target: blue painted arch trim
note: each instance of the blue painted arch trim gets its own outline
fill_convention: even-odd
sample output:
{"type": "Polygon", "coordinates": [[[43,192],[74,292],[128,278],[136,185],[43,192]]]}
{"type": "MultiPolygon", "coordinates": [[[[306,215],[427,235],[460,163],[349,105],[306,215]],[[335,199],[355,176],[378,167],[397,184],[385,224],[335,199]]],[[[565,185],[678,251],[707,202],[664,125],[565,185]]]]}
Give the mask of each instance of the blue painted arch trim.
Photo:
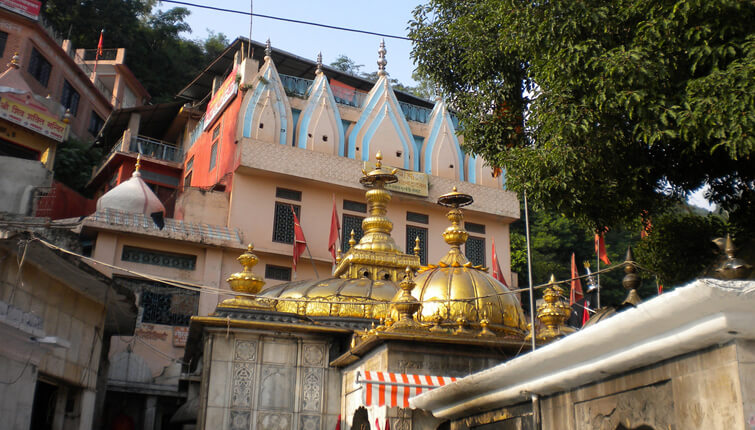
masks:
{"type": "Polygon", "coordinates": [[[300,114],[301,126],[298,131],[297,141],[295,145],[300,148],[306,148],[307,131],[318,103],[322,96],[324,90],[329,105],[334,113],[338,133],[340,138],[339,140],[338,155],[342,156],[344,153],[345,135],[339,110],[326,77],[320,74],[315,80],[313,86],[313,90],[304,111],[300,114]]]}
{"type": "Polygon", "coordinates": [[[464,155],[459,144],[454,127],[449,114],[447,112],[440,119],[434,116],[439,114],[436,111],[442,109],[440,103],[437,103],[431,117],[435,119],[432,122],[433,126],[428,136],[428,142],[423,155],[424,173],[428,174],[432,174],[432,154],[435,147],[438,142],[441,128],[444,123],[447,123],[450,131],[454,148],[457,154],[459,169],[459,179],[464,180],[465,176],[464,159],[464,155]]]}
{"type": "Polygon", "coordinates": [[[279,137],[279,143],[285,145],[288,131],[288,116],[285,104],[283,102],[283,97],[286,97],[285,93],[281,94],[282,85],[277,75],[273,78],[274,67],[271,63],[264,72],[263,75],[264,80],[260,80],[247,106],[244,114],[243,137],[250,138],[252,124],[258,103],[263,93],[270,88],[275,93],[275,102],[273,106],[279,115],[281,126],[279,137]]]}

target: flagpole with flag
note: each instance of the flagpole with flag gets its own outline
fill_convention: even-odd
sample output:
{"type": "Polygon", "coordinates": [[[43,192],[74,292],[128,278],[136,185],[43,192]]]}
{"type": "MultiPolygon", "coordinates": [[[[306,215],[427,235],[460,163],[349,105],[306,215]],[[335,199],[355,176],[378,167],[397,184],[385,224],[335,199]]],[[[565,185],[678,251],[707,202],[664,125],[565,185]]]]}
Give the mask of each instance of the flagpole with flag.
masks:
{"type": "Polygon", "coordinates": [[[504,286],[509,287],[501,270],[497,255],[495,244],[495,240],[493,237],[492,242],[492,273],[493,277],[503,284],[504,286]]]}
{"type": "Polygon", "coordinates": [[[337,245],[340,241],[340,225],[336,205],[335,196],[333,193],[333,207],[332,211],[330,233],[329,238],[328,249],[330,252],[333,259],[333,266],[336,263],[337,245]]]}
{"type": "Polygon", "coordinates": [[[582,288],[581,283],[575,261],[575,253],[573,253],[571,259],[571,276],[570,301],[570,306],[574,305],[577,301],[583,298],[584,296],[582,288]]]}
{"type": "Polygon", "coordinates": [[[290,205],[294,221],[294,231],[293,254],[293,262],[292,266],[294,274],[294,279],[296,279],[296,272],[298,260],[305,250],[308,252],[316,278],[319,278],[311,253],[309,250],[303,231],[293,206],[294,205],[290,205]]]}
{"type": "Polygon", "coordinates": [[[603,232],[597,233],[596,231],[595,238],[595,251],[597,259],[597,270],[598,274],[597,277],[598,281],[597,296],[597,308],[599,309],[601,306],[600,291],[601,287],[600,282],[600,263],[601,261],[607,265],[610,265],[611,263],[607,255],[605,247],[604,234],[603,232]]]}
{"type": "Polygon", "coordinates": [[[96,76],[96,74],[98,62],[99,58],[102,56],[103,52],[103,41],[104,29],[102,29],[100,33],[99,39],[96,52],[94,69],[93,74],[94,72],[93,80],[96,76]]]}

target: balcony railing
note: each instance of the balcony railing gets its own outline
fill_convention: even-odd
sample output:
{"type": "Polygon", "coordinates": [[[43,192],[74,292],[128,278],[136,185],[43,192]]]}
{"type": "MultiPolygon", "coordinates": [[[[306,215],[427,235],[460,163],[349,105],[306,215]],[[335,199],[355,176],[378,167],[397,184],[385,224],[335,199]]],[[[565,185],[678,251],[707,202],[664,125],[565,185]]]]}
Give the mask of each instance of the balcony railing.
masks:
{"type": "Polygon", "coordinates": [[[293,95],[301,97],[306,97],[308,93],[309,89],[313,83],[313,80],[302,78],[281,74],[279,74],[282,83],[284,88],[288,95],[293,95]]]}
{"type": "Polygon", "coordinates": [[[130,152],[138,153],[146,156],[165,161],[180,163],[183,162],[183,152],[180,148],[159,140],[150,138],[143,136],[132,137],[129,149],[130,152]]]}
{"type": "Polygon", "coordinates": [[[187,150],[191,148],[202,133],[204,128],[205,116],[204,114],[191,132],[190,131],[188,144],[186,148],[187,150]]]}
{"type": "Polygon", "coordinates": [[[118,49],[103,49],[101,55],[97,59],[97,49],[84,49],[83,61],[93,61],[97,60],[106,61],[114,61],[117,59],[118,49]]]}
{"type": "Polygon", "coordinates": [[[431,115],[432,111],[431,109],[409,104],[404,102],[399,102],[399,106],[400,106],[407,120],[423,123],[427,123],[431,115]]]}

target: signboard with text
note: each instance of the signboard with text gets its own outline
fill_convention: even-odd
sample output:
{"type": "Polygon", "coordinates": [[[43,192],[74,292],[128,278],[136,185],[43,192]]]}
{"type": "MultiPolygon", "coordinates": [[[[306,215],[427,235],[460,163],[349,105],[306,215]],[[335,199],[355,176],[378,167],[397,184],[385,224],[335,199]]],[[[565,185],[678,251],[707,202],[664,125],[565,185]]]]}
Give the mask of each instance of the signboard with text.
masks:
{"type": "Polygon", "coordinates": [[[62,143],[66,138],[66,132],[67,124],[60,120],[36,109],[34,107],[4,95],[0,99],[0,117],[6,120],[24,127],[62,143]]]}
{"type": "MultiPolygon", "coordinates": [[[[396,173],[398,180],[396,183],[386,185],[385,188],[392,191],[421,196],[426,198],[428,195],[428,175],[424,173],[402,169],[398,169],[396,173]]],[[[375,168],[375,163],[371,162],[364,162],[363,169],[369,172],[375,168]]]]}
{"type": "Polygon", "coordinates": [[[34,0],[0,0],[0,7],[14,12],[34,20],[38,20],[42,2],[34,0]]]}
{"type": "Polygon", "coordinates": [[[213,124],[216,118],[237,94],[239,87],[237,79],[237,68],[234,69],[218,89],[208,104],[205,116],[205,124],[204,131],[208,130],[213,124]]]}
{"type": "Polygon", "coordinates": [[[189,327],[179,326],[173,326],[173,346],[180,347],[185,347],[188,339],[189,327]]]}

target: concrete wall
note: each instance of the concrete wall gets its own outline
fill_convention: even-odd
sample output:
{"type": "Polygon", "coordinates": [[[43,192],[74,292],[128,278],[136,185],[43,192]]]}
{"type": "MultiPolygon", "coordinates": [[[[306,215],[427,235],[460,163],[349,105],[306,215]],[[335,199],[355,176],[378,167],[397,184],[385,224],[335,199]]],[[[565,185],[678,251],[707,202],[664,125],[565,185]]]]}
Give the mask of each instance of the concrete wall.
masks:
{"type": "Polygon", "coordinates": [[[311,335],[278,334],[274,335],[236,329],[229,334],[224,330],[212,331],[206,338],[200,412],[197,428],[239,430],[253,428],[260,430],[335,429],[340,407],[340,370],[327,367],[329,362],[334,358],[329,356],[330,342],[327,338],[311,335]]]}
{"type": "Polygon", "coordinates": [[[29,215],[32,208],[35,187],[50,187],[52,179],[52,174],[40,161],[27,160],[11,157],[0,156],[0,202],[0,212],[29,215]]]}

